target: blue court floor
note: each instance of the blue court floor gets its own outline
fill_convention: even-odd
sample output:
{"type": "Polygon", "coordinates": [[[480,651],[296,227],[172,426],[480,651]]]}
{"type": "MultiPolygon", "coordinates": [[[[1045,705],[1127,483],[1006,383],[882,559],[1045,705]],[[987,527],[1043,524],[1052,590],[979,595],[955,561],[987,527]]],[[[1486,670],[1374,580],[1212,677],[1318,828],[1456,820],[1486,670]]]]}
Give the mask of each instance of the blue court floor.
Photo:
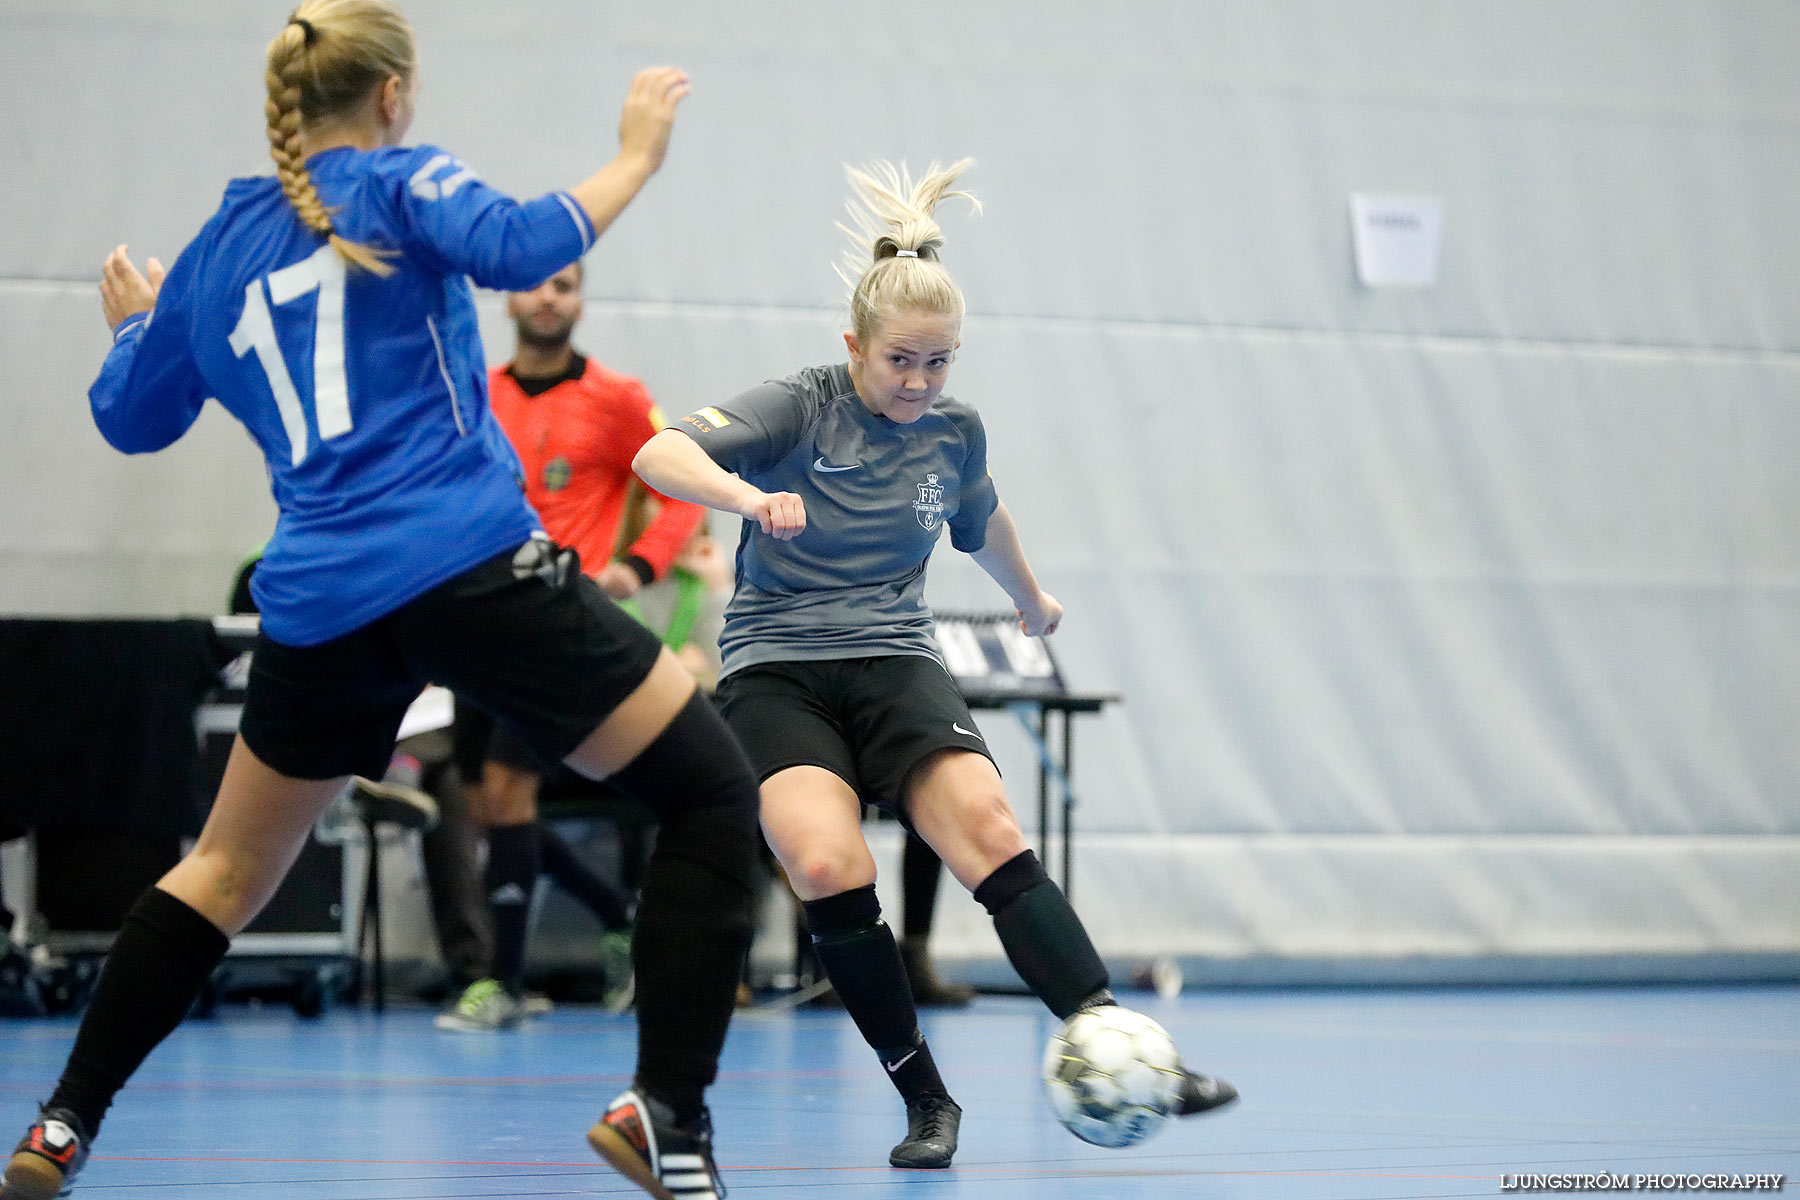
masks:
{"type": "MultiPolygon", "coordinates": [[[[1053,1022],[1028,1000],[986,996],[965,1012],[926,1014],[927,1032],[966,1117],[957,1165],[948,1172],[900,1172],[884,1166],[903,1125],[897,1099],[842,1013],[816,1010],[739,1017],[713,1099],[720,1160],[732,1195],[889,1200],[1229,1197],[1429,1197],[1497,1194],[1502,1175],[1567,1172],[1800,1174],[1800,988],[1662,988],[1256,991],[1125,997],[1167,1025],[1191,1062],[1236,1081],[1245,1097],[1233,1110],[1173,1124],[1128,1152],[1089,1148],[1063,1133],[1041,1103],[1035,1064],[1053,1022]]],[[[440,1034],[422,1009],[373,1015],[344,1009],[308,1023],[281,1009],[226,1008],[216,1020],[188,1023],[156,1053],[114,1109],[76,1195],[208,1200],[384,1200],[388,1198],[642,1196],[592,1160],[580,1135],[625,1081],[635,1037],[632,1019],[566,1009],[508,1035],[440,1034]]],[[[21,1129],[68,1051],[72,1021],[0,1022],[0,1118],[21,1129]]]]}

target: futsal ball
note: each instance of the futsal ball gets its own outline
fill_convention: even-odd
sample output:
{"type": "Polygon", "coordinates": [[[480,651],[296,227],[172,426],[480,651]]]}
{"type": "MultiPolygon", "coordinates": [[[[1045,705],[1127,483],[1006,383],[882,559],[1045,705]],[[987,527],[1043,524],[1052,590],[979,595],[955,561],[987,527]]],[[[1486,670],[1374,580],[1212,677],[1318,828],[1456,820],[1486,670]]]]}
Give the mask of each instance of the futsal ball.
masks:
{"type": "Polygon", "coordinates": [[[1066,1020],[1048,1042],[1042,1064],[1042,1079],[1048,1104],[1059,1121],[1080,1140],[1108,1148],[1122,1148],[1138,1143],[1162,1125],[1179,1105],[1179,1086],[1184,1073],[1177,1050],[1164,1028],[1148,1016],[1119,1006],[1109,1005],[1082,1010],[1066,1020]]]}

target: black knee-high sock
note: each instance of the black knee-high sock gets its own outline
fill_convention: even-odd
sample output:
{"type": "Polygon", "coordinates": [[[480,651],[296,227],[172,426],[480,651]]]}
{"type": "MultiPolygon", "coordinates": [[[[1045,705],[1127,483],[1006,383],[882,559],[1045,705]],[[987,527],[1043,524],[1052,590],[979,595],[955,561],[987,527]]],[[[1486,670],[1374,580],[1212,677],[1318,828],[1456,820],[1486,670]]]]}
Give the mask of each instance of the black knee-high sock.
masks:
{"type": "Polygon", "coordinates": [[[752,933],[752,894],[761,877],[757,867],[757,782],[745,756],[709,700],[697,693],[645,751],[608,782],[651,805],[661,824],[640,895],[633,945],[638,1017],[637,1084],[670,1105],[678,1123],[687,1123],[703,1109],[705,1089],[713,1082],[752,933]]]}
{"type": "Polygon", "coordinates": [[[1108,974],[1081,922],[1056,884],[1048,877],[1032,850],[1026,850],[1001,866],[975,889],[974,898],[990,912],[1006,953],[1021,978],[1058,1018],[1065,1019],[1108,988],[1108,974]]]}
{"type": "Polygon", "coordinates": [[[542,869],[560,886],[581,902],[610,931],[622,929],[630,924],[629,898],[589,868],[549,823],[539,822],[542,869]]]}
{"type": "Polygon", "coordinates": [[[895,1087],[909,1101],[924,1094],[949,1095],[920,1029],[901,957],[890,929],[880,918],[879,904],[873,884],[804,903],[814,948],[845,1007],[869,1045],[875,1050],[895,1087]]]}
{"type": "Polygon", "coordinates": [[[540,864],[540,835],[537,821],[493,828],[488,831],[488,854],[485,882],[494,931],[493,975],[515,996],[521,988],[531,900],[540,864]]]}
{"type": "Polygon", "coordinates": [[[942,871],[942,861],[930,846],[915,834],[909,833],[904,843],[902,859],[903,889],[902,931],[906,939],[927,939],[931,933],[935,907],[942,871]]]}
{"type": "Polygon", "coordinates": [[[176,1028],[227,951],[230,940],[204,916],[172,895],[153,887],[144,892],[127,915],[109,953],[90,1006],[83,1019],[67,1065],[49,1104],[74,1110],[92,1138],[115,1095],[153,1049],[176,1028]]]}

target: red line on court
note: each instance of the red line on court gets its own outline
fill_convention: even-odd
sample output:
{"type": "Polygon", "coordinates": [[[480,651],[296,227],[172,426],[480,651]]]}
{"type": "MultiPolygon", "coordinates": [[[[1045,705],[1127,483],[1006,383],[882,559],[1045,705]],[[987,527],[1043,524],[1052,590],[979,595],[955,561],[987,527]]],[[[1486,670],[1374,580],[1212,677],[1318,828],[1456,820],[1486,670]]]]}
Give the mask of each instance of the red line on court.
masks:
{"type": "MultiPolygon", "coordinates": [[[[957,1165],[953,1175],[1046,1175],[1071,1178],[1172,1177],[1276,1177],[1374,1179],[1485,1180],[1494,1178],[1489,1174],[1476,1175],[1411,1172],[1350,1171],[1321,1169],[1258,1170],[1155,1168],[1054,1167],[1038,1165],[973,1165],[957,1165]]],[[[95,1156],[94,1161],[125,1162],[296,1165],[421,1166],[460,1166],[498,1168],[564,1168],[610,1170],[598,1158],[577,1162],[497,1160],[442,1160],[334,1158],[192,1156],[95,1156]]],[[[719,1163],[720,1170],[736,1173],[760,1172],[831,1173],[876,1172],[886,1175],[897,1169],[887,1166],[756,1165],[719,1163]]],[[[944,1171],[930,1171],[934,1177],[946,1177],[944,1171]]]]}
{"type": "MultiPolygon", "coordinates": [[[[131,1091],[181,1092],[213,1090],[240,1091],[267,1090],[349,1090],[359,1088],[397,1088],[617,1084],[632,1079],[630,1072],[600,1074],[533,1076],[471,1076],[425,1077],[355,1076],[339,1077],[140,1081],[132,1081],[131,1091]]],[[[854,1078],[868,1074],[859,1069],[720,1071],[719,1080],[760,1080],[854,1078]]],[[[39,1084],[0,1083],[0,1091],[41,1091],[39,1084]]]]}

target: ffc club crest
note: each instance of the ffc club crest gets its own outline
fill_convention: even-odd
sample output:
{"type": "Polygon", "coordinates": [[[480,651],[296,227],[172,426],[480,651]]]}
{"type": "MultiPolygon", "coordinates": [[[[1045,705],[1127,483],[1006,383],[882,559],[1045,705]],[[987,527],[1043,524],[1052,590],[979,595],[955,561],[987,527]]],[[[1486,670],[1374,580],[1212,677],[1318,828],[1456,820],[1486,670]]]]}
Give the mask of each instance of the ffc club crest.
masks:
{"type": "Polygon", "coordinates": [[[562,490],[569,484],[572,473],[572,465],[566,456],[558,456],[546,464],[543,470],[543,483],[546,491],[555,492],[562,490]]]}
{"type": "Polygon", "coordinates": [[[924,482],[917,485],[918,498],[913,506],[918,522],[924,529],[929,531],[937,528],[942,516],[944,506],[943,501],[945,489],[939,482],[939,475],[935,473],[928,473],[924,482]]]}

